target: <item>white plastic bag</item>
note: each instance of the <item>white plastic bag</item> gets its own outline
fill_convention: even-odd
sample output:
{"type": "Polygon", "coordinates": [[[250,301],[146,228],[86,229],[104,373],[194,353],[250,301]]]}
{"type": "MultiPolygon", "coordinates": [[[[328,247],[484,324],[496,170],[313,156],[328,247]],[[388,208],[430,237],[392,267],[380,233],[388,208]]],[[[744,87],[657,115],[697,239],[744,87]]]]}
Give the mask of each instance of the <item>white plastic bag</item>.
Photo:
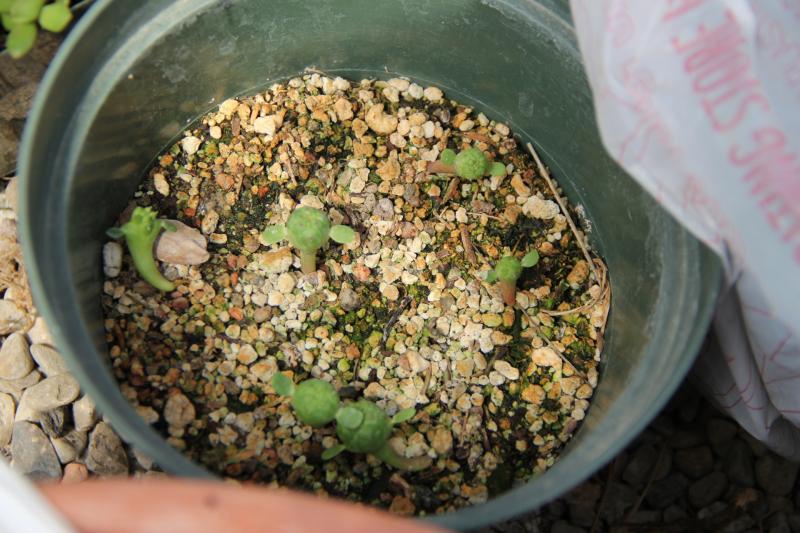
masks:
{"type": "Polygon", "coordinates": [[[720,349],[704,351],[695,370],[710,396],[752,434],[786,457],[800,461],[800,198],[800,2],[793,0],[571,0],[572,13],[593,93],[602,138],[611,155],[678,220],[723,258],[729,285],[724,290],[714,322],[720,349]]]}

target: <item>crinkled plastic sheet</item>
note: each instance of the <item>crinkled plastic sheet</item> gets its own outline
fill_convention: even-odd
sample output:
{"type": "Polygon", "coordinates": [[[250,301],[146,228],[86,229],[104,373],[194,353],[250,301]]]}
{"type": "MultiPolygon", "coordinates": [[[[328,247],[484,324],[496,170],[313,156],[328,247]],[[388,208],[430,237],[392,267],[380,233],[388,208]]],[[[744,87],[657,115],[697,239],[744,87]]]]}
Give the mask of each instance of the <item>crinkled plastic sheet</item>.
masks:
{"type": "Polygon", "coordinates": [[[800,3],[795,0],[603,0],[571,0],[572,13],[593,93],[602,138],[611,155],[679,221],[723,258],[729,286],[724,289],[714,321],[716,340],[701,355],[694,373],[710,397],[753,435],[787,458],[800,460],[800,198],[800,3]]]}

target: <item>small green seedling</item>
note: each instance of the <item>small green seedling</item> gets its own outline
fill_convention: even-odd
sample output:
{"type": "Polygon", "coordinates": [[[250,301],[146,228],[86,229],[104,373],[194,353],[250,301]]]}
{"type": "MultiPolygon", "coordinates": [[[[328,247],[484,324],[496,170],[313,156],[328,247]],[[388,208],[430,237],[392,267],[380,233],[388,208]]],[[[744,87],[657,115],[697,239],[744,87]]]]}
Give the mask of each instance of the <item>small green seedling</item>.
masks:
{"type": "Polygon", "coordinates": [[[291,245],[299,251],[302,271],[306,274],[316,272],[316,254],[319,249],[328,242],[329,238],[340,244],[352,242],[355,238],[355,231],[347,225],[332,225],[325,211],[309,207],[303,206],[294,210],[285,225],[275,225],[267,227],[262,233],[263,240],[268,244],[274,244],[287,238],[291,245]]]}
{"type": "Polygon", "coordinates": [[[440,156],[440,163],[447,167],[451,167],[450,173],[455,174],[463,179],[470,180],[476,180],[486,175],[499,176],[504,176],[506,172],[505,166],[499,162],[490,162],[484,152],[475,147],[471,147],[456,154],[452,149],[445,149],[440,156]]]}
{"type": "Polygon", "coordinates": [[[30,51],[34,44],[38,33],[37,25],[43,29],[51,32],[58,33],[64,30],[72,19],[72,13],[69,8],[69,0],[56,0],[52,3],[45,5],[46,0],[0,0],[0,15],[3,27],[9,32],[6,41],[6,48],[11,56],[16,59],[21,57],[30,51]]]}
{"type": "Polygon", "coordinates": [[[416,413],[413,408],[403,409],[391,418],[373,402],[363,399],[353,403],[342,405],[338,394],[330,383],[317,379],[310,379],[296,385],[285,375],[279,372],[273,376],[272,383],[273,387],[278,394],[291,397],[292,406],[298,419],[302,422],[317,428],[335,420],[337,434],[342,443],[323,451],[322,460],[329,460],[346,450],[356,453],[371,453],[389,465],[402,470],[420,470],[428,467],[431,463],[429,457],[413,458],[400,457],[391,447],[388,442],[394,426],[412,418],[416,413]]]}
{"type": "Polygon", "coordinates": [[[172,291],[175,287],[173,283],[165,278],[159,270],[153,255],[153,247],[156,239],[162,230],[175,231],[175,226],[167,221],[156,218],[156,213],[151,208],[135,207],[130,220],[122,226],[108,229],[105,234],[114,239],[125,238],[136,268],[142,278],[156,288],[162,291],[172,291]]]}
{"type": "Polygon", "coordinates": [[[504,301],[507,305],[512,306],[516,304],[516,283],[522,272],[522,269],[534,266],[539,262],[539,253],[534,250],[526,254],[521,261],[512,256],[506,256],[500,259],[496,265],[494,270],[490,271],[486,279],[489,282],[497,281],[504,301]]]}

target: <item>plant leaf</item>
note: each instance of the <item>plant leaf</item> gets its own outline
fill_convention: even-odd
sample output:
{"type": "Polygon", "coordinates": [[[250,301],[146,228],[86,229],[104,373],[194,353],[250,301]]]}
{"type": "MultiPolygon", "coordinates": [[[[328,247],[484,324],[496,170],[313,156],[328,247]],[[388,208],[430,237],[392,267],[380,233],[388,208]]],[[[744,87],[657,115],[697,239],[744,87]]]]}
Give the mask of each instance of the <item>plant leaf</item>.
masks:
{"type": "Polygon", "coordinates": [[[406,421],[414,417],[416,410],[412,407],[410,407],[397,412],[392,418],[391,421],[393,425],[396,425],[406,421]]]}
{"type": "Polygon", "coordinates": [[[495,176],[506,176],[506,166],[499,162],[493,162],[490,167],[489,170],[490,175],[495,176]]]}
{"type": "Polygon", "coordinates": [[[333,240],[338,243],[343,244],[349,243],[354,240],[356,235],[354,230],[348,226],[344,225],[334,225],[330,230],[329,236],[333,240]]]}
{"type": "Polygon", "coordinates": [[[0,13],[7,13],[10,9],[13,0],[0,0],[0,13]]]}
{"type": "Polygon", "coordinates": [[[32,22],[36,21],[41,10],[46,0],[14,0],[9,7],[9,13],[14,23],[17,24],[32,22]]]}
{"type": "Polygon", "coordinates": [[[17,23],[13,22],[9,14],[5,12],[0,14],[0,18],[3,27],[6,31],[10,31],[17,23]]]}
{"type": "Polygon", "coordinates": [[[456,157],[456,152],[449,148],[442,151],[440,158],[441,162],[447,165],[453,165],[456,157]]]}
{"type": "Polygon", "coordinates": [[[123,230],[117,227],[113,227],[106,230],[106,232],[105,232],[107,236],[113,239],[118,239],[124,236],[124,234],[123,230]]]}
{"type": "Polygon", "coordinates": [[[521,261],[521,265],[526,268],[531,267],[537,264],[539,260],[539,255],[536,250],[532,250],[523,257],[521,261]]]}
{"type": "Polygon", "coordinates": [[[340,409],[337,414],[336,417],[337,424],[340,424],[346,428],[351,429],[357,429],[363,421],[364,417],[363,413],[359,410],[353,407],[348,406],[340,409]]]}
{"type": "Polygon", "coordinates": [[[335,457],[345,450],[345,446],[343,444],[339,444],[327,449],[322,452],[321,458],[326,461],[331,459],[335,457]]]}
{"type": "Polygon", "coordinates": [[[262,232],[262,238],[267,244],[271,245],[285,239],[287,235],[286,227],[283,225],[275,225],[269,226],[262,232]]]}
{"type": "Polygon", "coordinates": [[[486,277],[486,282],[491,283],[495,282],[497,279],[497,275],[495,271],[496,270],[493,270],[489,271],[486,277]]]}
{"type": "Polygon", "coordinates": [[[12,26],[6,40],[6,47],[12,58],[17,59],[29,52],[34,45],[37,34],[37,30],[35,24],[31,23],[20,23],[12,26]]]}
{"type": "Polygon", "coordinates": [[[51,32],[58,33],[62,32],[68,25],[72,19],[72,14],[68,6],[60,3],[45,5],[39,15],[39,25],[44,29],[51,32]]]}
{"type": "Polygon", "coordinates": [[[280,372],[276,372],[272,379],[272,385],[275,390],[279,395],[284,396],[292,396],[295,388],[294,384],[290,378],[284,374],[280,372]]]}

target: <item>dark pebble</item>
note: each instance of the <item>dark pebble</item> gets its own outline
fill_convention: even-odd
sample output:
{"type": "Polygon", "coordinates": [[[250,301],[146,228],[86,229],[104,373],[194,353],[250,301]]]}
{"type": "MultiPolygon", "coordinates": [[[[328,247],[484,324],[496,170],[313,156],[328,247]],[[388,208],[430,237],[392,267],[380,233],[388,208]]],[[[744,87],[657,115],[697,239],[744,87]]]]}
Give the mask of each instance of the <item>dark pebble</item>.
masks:
{"type": "Polygon", "coordinates": [[[727,454],[727,450],[731,442],[734,438],[738,430],[738,426],[733,422],[729,420],[720,418],[710,418],[706,424],[706,432],[707,438],[712,448],[717,455],[724,456],[727,454]]]}
{"type": "Polygon", "coordinates": [[[682,507],[675,505],[671,505],[664,510],[662,515],[664,523],[671,523],[688,518],[688,514],[682,507]]]}
{"type": "Polygon", "coordinates": [[[622,477],[624,481],[632,486],[638,486],[644,484],[648,478],[655,464],[658,457],[658,450],[655,445],[647,444],[641,444],[634,452],[629,462],[623,471],[622,477]]]}
{"type": "Polygon", "coordinates": [[[785,513],[776,513],[766,519],[764,523],[765,530],[769,533],[792,533],[788,517],[785,513]]]}
{"type": "Polygon", "coordinates": [[[571,523],[581,526],[588,527],[592,526],[595,516],[595,507],[593,504],[585,502],[573,502],[568,504],[569,512],[569,519],[571,523]]]}
{"type": "Polygon", "coordinates": [[[628,523],[637,525],[646,524],[654,524],[662,521],[662,512],[657,510],[646,510],[640,509],[631,515],[627,522],[628,523]]]}
{"type": "Polygon", "coordinates": [[[45,434],[51,438],[57,438],[62,436],[65,429],[66,409],[63,407],[58,407],[52,410],[38,414],[33,421],[38,422],[45,434]]]}
{"type": "Polygon", "coordinates": [[[754,461],[752,451],[746,443],[738,439],[734,439],[730,444],[728,452],[725,458],[725,468],[728,476],[731,482],[737,485],[745,487],[752,487],[755,483],[755,478],[753,462],[754,461]]]}
{"type": "Polygon", "coordinates": [[[622,483],[611,481],[607,487],[607,496],[602,510],[601,517],[608,523],[615,523],[621,520],[628,509],[632,507],[638,498],[638,493],[626,485],[622,483]]]}
{"type": "Polygon", "coordinates": [[[684,494],[689,484],[688,480],[682,473],[673,472],[661,480],[653,483],[647,493],[645,498],[650,507],[658,509],[662,509],[668,506],[684,494]]]}
{"type": "Polygon", "coordinates": [[[746,514],[742,514],[728,522],[720,529],[720,533],[742,533],[757,525],[755,520],[750,516],[746,514]]]}
{"type": "Polygon", "coordinates": [[[755,474],[758,485],[771,495],[780,496],[784,496],[790,494],[795,483],[800,465],[788,461],[771,454],[767,454],[757,460],[755,466],[755,474]]]}
{"type": "Polygon", "coordinates": [[[689,448],[697,446],[704,442],[704,435],[699,430],[693,429],[680,429],[673,435],[668,440],[669,445],[677,449],[689,448]]]}
{"type": "Polygon", "coordinates": [[[789,515],[787,519],[792,533],[800,533],[800,511],[791,515],[789,515]]]}
{"type": "Polygon", "coordinates": [[[701,509],[697,512],[697,518],[703,520],[711,518],[716,516],[725,511],[728,507],[726,503],[720,501],[716,501],[705,507],[701,509]]]}
{"type": "Polygon", "coordinates": [[[693,507],[697,509],[705,507],[722,496],[725,492],[727,487],[727,477],[721,472],[716,471],[711,473],[695,482],[689,487],[688,498],[693,507]]]}
{"type": "Polygon", "coordinates": [[[552,533],[584,533],[586,529],[570,524],[568,521],[560,520],[554,523],[550,531],[552,533]]]}
{"type": "Polygon", "coordinates": [[[697,479],[709,473],[713,469],[714,459],[711,449],[707,446],[699,446],[697,447],[677,450],[674,455],[673,459],[676,466],[679,470],[691,478],[697,479]]]}

